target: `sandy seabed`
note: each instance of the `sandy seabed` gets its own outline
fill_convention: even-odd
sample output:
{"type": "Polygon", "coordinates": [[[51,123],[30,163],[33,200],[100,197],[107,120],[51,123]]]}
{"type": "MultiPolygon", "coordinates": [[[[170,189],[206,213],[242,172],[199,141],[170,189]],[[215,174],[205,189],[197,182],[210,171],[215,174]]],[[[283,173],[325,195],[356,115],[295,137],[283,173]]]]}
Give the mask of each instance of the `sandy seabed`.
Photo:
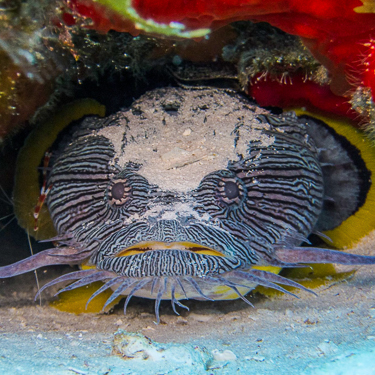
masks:
{"type": "MultiPolygon", "coordinates": [[[[132,300],[125,317],[120,306],[109,314],[87,314],[77,315],[61,312],[49,306],[47,302],[57,289],[52,287],[43,296],[41,307],[32,301],[37,289],[33,273],[0,281],[0,373],[5,374],[243,374],[375,374],[375,266],[361,266],[350,279],[316,288],[317,297],[307,292],[297,292],[299,299],[286,295],[269,298],[259,296],[249,297],[256,308],[248,307],[242,300],[214,302],[187,301],[190,312],[181,311],[181,316],[176,316],[167,301],[163,301],[161,307],[161,324],[155,325],[154,306],[153,300],[137,299],[132,300]],[[114,333],[120,329],[129,332],[138,332],[159,343],[166,343],[166,354],[171,343],[182,344],[174,355],[156,359],[152,357],[129,359],[113,354],[114,333]],[[210,362],[190,357],[182,348],[214,354],[215,360],[210,362]],[[221,356],[216,353],[230,354],[221,356]]],[[[357,254],[375,255],[375,232],[350,251],[357,254]]],[[[60,267],[38,272],[41,284],[64,272],[70,272],[69,268],[60,267]]],[[[341,266],[340,271],[349,269],[341,266]]]]}

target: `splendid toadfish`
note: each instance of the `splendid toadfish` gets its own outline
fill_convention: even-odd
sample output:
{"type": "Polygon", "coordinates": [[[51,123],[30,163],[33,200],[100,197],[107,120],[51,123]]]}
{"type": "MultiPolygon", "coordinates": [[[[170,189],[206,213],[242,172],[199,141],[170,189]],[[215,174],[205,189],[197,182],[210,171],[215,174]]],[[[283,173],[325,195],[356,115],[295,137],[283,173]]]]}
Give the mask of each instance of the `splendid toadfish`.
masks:
{"type": "Polygon", "coordinates": [[[155,310],[158,322],[160,300],[171,300],[174,312],[176,306],[185,307],[180,301],[187,298],[216,300],[239,297],[250,304],[244,295],[259,284],[288,293],[281,285],[291,286],[306,290],[302,285],[274,273],[259,269],[264,266],[293,267],[306,263],[375,264],[375,256],[360,256],[327,249],[300,246],[311,233],[329,230],[338,226],[362,206],[371,185],[369,172],[362,161],[354,161],[337,134],[322,123],[307,117],[299,118],[293,113],[276,115],[258,107],[239,94],[217,89],[186,90],[179,88],[162,88],[148,92],[127,108],[105,118],[88,117],[64,130],[50,151],[50,159],[46,170],[46,202],[57,236],[53,238],[57,246],[0,269],[0,278],[12,277],[44,266],[60,264],[85,264],[84,269],[66,274],[46,284],[39,292],[56,283],[76,280],[61,291],[71,290],[101,280],[104,285],[92,295],[89,301],[105,290],[114,290],[105,306],[121,295],[126,295],[125,310],[131,297],[136,296],[155,299],[155,310]]]}

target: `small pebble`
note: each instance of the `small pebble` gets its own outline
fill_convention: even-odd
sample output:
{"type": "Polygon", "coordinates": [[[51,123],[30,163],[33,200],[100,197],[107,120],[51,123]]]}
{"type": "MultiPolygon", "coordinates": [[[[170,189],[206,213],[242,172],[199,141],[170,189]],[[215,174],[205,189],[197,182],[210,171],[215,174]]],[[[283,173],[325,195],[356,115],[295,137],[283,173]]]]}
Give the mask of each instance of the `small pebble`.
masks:
{"type": "Polygon", "coordinates": [[[215,361],[233,361],[237,359],[237,357],[233,352],[229,350],[225,350],[222,352],[221,352],[217,349],[215,349],[211,351],[215,361]]]}
{"type": "Polygon", "coordinates": [[[188,323],[189,322],[185,319],[181,317],[178,317],[176,321],[176,324],[183,325],[187,325],[188,323]]]}
{"type": "Polygon", "coordinates": [[[142,332],[144,330],[148,330],[155,331],[155,328],[151,327],[152,326],[148,326],[144,328],[143,327],[142,332]]]}
{"type": "Polygon", "coordinates": [[[199,322],[206,322],[210,321],[213,317],[211,315],[207,315],[192,313],[190,313],[189,316],[189,318],[199,322]]]}
{"type": "Polygon", "coordinates": [[[251,357],[251,359],[258,362],[262,362],[265,361],[265,357],[258,355],[253,355],[255,356],[251,357]]]}
{"type": "Polygon", "coordinates": [[[326,340],[317,345],[318,350],[320,351],[322,355],[330,355],[334,353],[338,350],[338,346],[329,340],[326,340]]]}

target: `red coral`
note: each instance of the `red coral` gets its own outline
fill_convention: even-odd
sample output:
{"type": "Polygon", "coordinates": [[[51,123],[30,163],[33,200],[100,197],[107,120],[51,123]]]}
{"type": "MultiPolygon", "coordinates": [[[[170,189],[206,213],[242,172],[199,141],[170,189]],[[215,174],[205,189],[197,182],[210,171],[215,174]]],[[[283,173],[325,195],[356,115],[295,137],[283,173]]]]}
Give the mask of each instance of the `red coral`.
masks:
{"type": "Polygon", "coordinates": [[[288,81],[284,82],[268,79],[255,79],[250,83],[248,91],[249,95],[255,99],[260,106],[276,106],[281,108],[304,107],[308,110],[315,113],[321,111],[347,117],[356,120],[359,114],[352,110],[347,98],[333,94],[328,86],[323,86],[311,81],[306,81],[302,75],[296,75],[288,81]]]}
{"type": "MultiPolygon", "coordinates": [[[[172,22],[184,25],[187,31],[202,28],[216,28],[237,20],[243,20],[264,21],[288,33],[300,36],[305,44],[319,61],[328,68],[332,75],[332,83],[331,87],[335,94],[342,95],[353,85],[364,85],[371,88],[375,98],[375,90],[373,40],[370,34],[375,33],[375,15],[370,2],[363,0],[314,0],[310,1],[292,0],[230,0],[226,1],[218,0],[205,1],[197,0],[166,0],[162,1],[146,0],[131,0],[128,7],[144,20],[148,20],[168,26],[172,22]],[[370,43],[371,47],[364,48],[370,43]]],[[[106,0],[107,7],[100,4],[101,0],[67,0],[68,6],[80,15],[91,18],[93,28],[105,32],[112,29],[134,33],[139,33],[138,28],[142,29],[142,25],[135,25],[121,13],[116,11],[110,6],[117,3],[106,0]]],[[[127,2],[123,0],[122,5],[127,2]]]]}
{"type": "Polygon", "coordinates": [[[363,80],[362,84],[372,89],[373,98],[375,94],[375,39],[371,39],[367,42],[362,45],[366,48],[365,55],[363,62],[364,67],[365,67],[363,75],[363,80]]]}

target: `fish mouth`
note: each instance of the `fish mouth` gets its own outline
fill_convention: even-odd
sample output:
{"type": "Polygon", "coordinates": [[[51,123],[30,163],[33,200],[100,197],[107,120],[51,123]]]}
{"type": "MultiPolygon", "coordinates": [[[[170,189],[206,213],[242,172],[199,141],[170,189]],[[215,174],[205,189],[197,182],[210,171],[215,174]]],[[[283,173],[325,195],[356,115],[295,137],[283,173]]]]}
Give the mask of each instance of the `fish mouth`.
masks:
{"type": "Polygon", "coordinates": [[[139,254],[143,254],[148,252],[157,251],[167,250],[184,251],[202,255],[216,256],[221,257],[226,257],[227,255],[221,252],[210,247],[195,243],[187,241],[166,242],[160,241],[144,241],[136,244],[123,249],[114,256],[117,257],[126,257],[139,254]]]}

